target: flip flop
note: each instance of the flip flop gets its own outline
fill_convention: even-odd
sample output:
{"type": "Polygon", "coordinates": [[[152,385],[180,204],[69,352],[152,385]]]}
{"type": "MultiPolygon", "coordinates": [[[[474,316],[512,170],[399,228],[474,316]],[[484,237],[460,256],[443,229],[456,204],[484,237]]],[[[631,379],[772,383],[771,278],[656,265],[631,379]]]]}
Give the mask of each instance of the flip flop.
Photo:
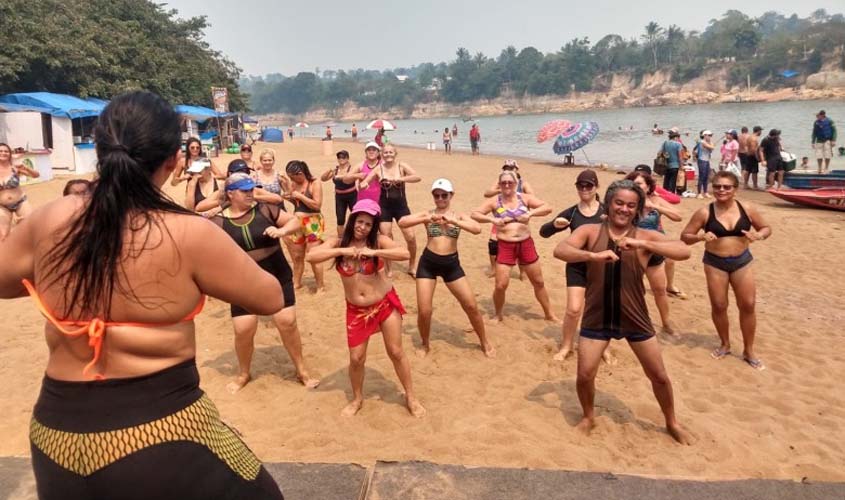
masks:
{"type": "Polygon", "coordinates": [[[755,369],[759,371],[765,370],[765,366],[761,360],[757,358],[753,358],[743,357],[743,361],[744,361],[750,366],[755,369]]]}
{"type": "Polygon", "coordinates": [[[684,300],[686,300],[688,297],[685,293],[678,289],[673,289],[675,290],[669,289],[667,287],[667,294],[673,297],[678,298],[684,300]]]}
{"type": "Polygon", "coordinates": [[[731,350],[724,350],[723,348],[719,347],[711,352],[710,354],[713,359],[721,359],[731,354],[731,350]]]}

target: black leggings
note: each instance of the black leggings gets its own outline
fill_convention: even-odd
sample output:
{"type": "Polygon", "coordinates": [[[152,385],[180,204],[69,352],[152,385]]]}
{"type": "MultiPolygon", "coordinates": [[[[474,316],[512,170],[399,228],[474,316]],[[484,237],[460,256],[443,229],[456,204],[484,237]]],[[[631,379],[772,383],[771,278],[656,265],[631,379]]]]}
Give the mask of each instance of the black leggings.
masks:
{"type": "Polygon", "coordinates": [[[353,192],[342,194],[335,194],[335,203],[337,222],[338,227],[344,227],[346,220],[347,212],[351,212],[357,200],[357,191],[351,191],[353,192]]]}
{"type": "Polygon", "coordinates": [[[245,499],[280,500],[284,497],[272,477],[235,433],[220,420],[216,407],[200,389],[196,362],[192,359],[156,373],[134,378],[87,382],[64,382],[45,377],[33,413],[30,431],[32,461],[39,500],[111,499],[245,499]]]}

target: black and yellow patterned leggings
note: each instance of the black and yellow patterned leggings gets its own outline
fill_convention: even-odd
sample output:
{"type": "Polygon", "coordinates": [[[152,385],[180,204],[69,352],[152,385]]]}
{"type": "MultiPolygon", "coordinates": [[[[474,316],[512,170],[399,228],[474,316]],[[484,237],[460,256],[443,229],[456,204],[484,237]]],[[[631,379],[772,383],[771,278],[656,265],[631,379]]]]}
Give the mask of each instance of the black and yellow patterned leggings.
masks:
{"type": "Polygon", "coordinates": [[[33,414],[30,433],[33,467],[40,499],[268,499],[278,500],[283,498],[278,486],[256,457],[228,426],[223,424],[213,403],[199,388],[199,377],[193,360],[144,377],[91,382],[64,382],[45,377],[33,414]]]}

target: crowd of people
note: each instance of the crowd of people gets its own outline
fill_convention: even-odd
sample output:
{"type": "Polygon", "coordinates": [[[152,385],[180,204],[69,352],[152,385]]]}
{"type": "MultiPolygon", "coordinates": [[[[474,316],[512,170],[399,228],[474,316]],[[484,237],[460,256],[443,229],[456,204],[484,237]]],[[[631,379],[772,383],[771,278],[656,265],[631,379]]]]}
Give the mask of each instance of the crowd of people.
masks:
{"type": "MultiPolygon", "coordinates": [[[[179,116],[165,100],[148,92],[131,92],[112,99],[96,124],[97,176],[93,183],[68,183],[64,197],[32,211],[16,181],[20,167],[11,165],[11,148],[0,143],[0,204],[22,219],[13,230],[0,235],[0,298],[31,296],[47,319],[46,332],[50,353],[41,393],[33,417],[31,439],[38,492],[44,498],[77,498],[93,485],[105,492],[134,483],[140,469],[149,488],[184,489],[184,498],[217,498],[221,491],[243,491],[248,498],[281,498],[281,492],[253,454],[221,420],[213,404],[199,388],[193,320],[208,295],[229,303],[239,372],[228,388],[234,392],[248,384],[258,316],[270,316],[294,365],[299,382],[311,389],[321,382],[309,373],[297,323],[296,302],[306,264],[311,266],[318,294],[326,286],[322,263],[331,262],[344,288],[351,399],[341,412],[352,417],[362,409],[368,341],[379,331],[403,389],[409,414],[420,418],[427,412],[414,389],[410,361],[402,346],[404,305],[392,283],[396,264],[407,261],[407,273],[415,279],[420,355],[429,355],[434,296],[438,277],[462,307],[486,357],[497,355],[457,251],[460,234],[478,235],[490,224],[493,321],[503,321],[511,270],[517,265],[528,279],[546,320],[562,326],[562,340],[554,358],[563,361],[574,351],[578,332],[576,389],[584,415],[576,428],[588,434],[595,424],[595,380],[602,359],[611,364],[610,339],[626,339],[651,383],[670,435],[683,445],[693,442],[675,414],[673,391],[646,303],[645,280],[653,292],[665,335],[679,335],[670,318],[669,296],[686,298],[673,284],[675,265],[690,258],[690,245],[704,241],[704,273],[719,345],[710,355],[722,360],[732,351],[728,318],[728,292],[731,287],[737,298],[743,342],[742,360],[757,370],[765,368],[755,349],[755,285],[749,246],[772,235],[757,205],[736,199],[743,178],[728,167],[699,182],[699,193],[715,199],[694,213],[677,239],[667,236],[662,220],[682,221],[675,194],[683,147],[673,129],[661,151],[669,154],[662,190],[645,164],[601,193],[595,171],[581,171],[574,185],[579,201],[544,223],[538,233],[546,239],[568,229],[552,256],[566,262],[567,305],[562,323],[552,308],[530,222],[552,214],[552,203],[538,197],[512,159],[505,162],[494,183],[468,215],[451,209],[457,190],[448,178],[433,179],[427,210],[411,212],[405,185],[424,181],[393,144],[366,143],[361,164],[352,164],[348,150],[337,152],[337,165],[316,177],[306,162],[292,159],[278,172],[274,150],[262,150],[256,162],[250,145],[224,169],[202,156],[199,142],[190,139],[181,153],[179,116]],[[337,235],[326,235],[322,183],[333,181],[337,235]],[[177,204],[160,190],[165,183],[185,186],[184,204],[177,204]],[[414,229],[422,224],[426,233],[424,249],[418,253],[414,229]],[[70,434],[88,453],[65,449],[70,434]],[[393,240],[394,221],[405,242],[393,240]]],[[[767,148],[739,148],[739,134],[727,132],[721,156],[730,165],[767,148]]],[[[715,147],[705,130],[697,153],[699,163],[715,147]]]]}

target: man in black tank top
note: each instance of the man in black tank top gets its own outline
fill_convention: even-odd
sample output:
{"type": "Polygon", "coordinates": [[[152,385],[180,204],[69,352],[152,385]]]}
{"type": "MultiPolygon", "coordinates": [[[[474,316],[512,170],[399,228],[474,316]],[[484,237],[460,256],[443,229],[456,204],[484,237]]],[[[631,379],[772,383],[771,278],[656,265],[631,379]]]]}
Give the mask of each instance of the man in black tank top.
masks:
{"type": "Polygon", "coordinates": [[[561,242],[554,251],[555,257],[570,263],[585,262],[587,266],[586,298],[579,344],[576,388],[583,411],[583,418],[577,426],[579,431],[588,435],[595,425],[594,405],[595,380],[601,358],[611,339],[626,339],[650,381],[665,418],[667,430],[674,439],[683,444],[690,444],[690,437],[676,421],[672,385],[665,368],[646,305],[643,275],[650,257],[655,254],[676,260],[687,260],[690,256],[690,250],[682,241],[669,240],[659,232],[636,229],[636,222],[645,204],[645,193],[630,180],[612,182],[605,197],[606,222],[601,224],[587,224],[576,229],[568,239],[561,242]]]}

